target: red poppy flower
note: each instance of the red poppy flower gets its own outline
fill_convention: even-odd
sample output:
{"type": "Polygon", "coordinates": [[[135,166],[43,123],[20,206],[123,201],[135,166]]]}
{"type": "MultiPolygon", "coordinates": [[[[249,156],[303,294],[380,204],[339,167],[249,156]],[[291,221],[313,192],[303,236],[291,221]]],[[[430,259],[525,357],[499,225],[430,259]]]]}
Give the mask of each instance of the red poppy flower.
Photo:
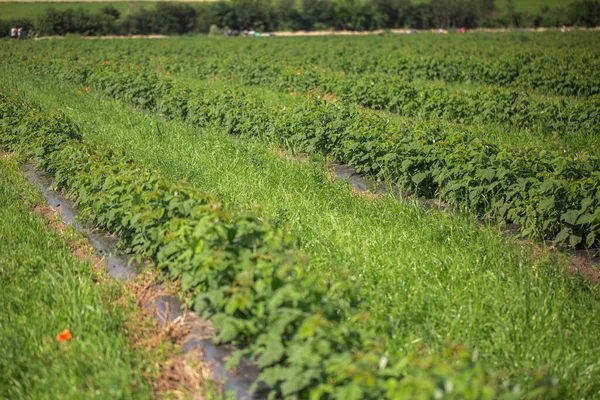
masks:
{"type": "Polygon", "coordinates": [[[67,341],[72,339],[72,335],[69,330],[70,329],[65,329],[65,330],[56,336],[57,341],[62,342],[67,341]]]}

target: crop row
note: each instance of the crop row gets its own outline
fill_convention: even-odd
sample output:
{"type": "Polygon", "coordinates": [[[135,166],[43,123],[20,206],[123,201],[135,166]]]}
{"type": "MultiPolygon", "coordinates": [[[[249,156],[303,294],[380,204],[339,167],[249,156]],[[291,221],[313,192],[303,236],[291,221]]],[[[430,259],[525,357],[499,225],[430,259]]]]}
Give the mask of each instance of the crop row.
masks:
{"type": "MultiPolygon", "coordinates": [[[[51,73],[56,76],[88,85],[138,107],[157,112],[168,118],[184,119],[197,126],[217,125],[230,134],[262,137],[283,146],[292,145],[303,151],[324,154],[336,160],[350,164],[360,172],[397,184],[420,195],[440,198],[458,207],[467,207],[479,216],[492,220],[519,224],[523,234],[572,246],[587,247],[599,246],[600,238],[600,158],[592,154],[574,155],[557,151],[540,151],[534,148],[518,149],[491,144],[459,130],[444,130],[435,125],[416,131],[392,122],[377,114],[349,105],[312,99],[293,107],[269,107],[260,99],[238,91],[200,88],[188,89],[156,75],[143,72],[139,69],[105,65],[78,69],[74,63],[51,73]]],[[[45,67],[29,65],[31,73],[48,71],[45,67]]]]}
{"type": "Polygon", "coordinates": [[[391,79],[399,76],[407,80],[420,79],[450,82],[470,82],[483,85],[504,86],[527,92],[531,89],[553,95],[591,97],[600,94],[600,62],[598,41],[596,33],[580,32],[562,36],[556,33],[509,35],[494,37],[487,34],[445,37],[429,35],[411,38],[405,36],[365,37],[284,38],[265,41],[188,39],[157,41],[142,48],[133,42],[116,42],[99,45],[87,42],[77,44],[75,49],[72,44],[61,43],[51,44],[54,54],[71,51],[74,58],[84,54],[98,61],[96,57],[146,65],[158,61],[167,70],[193,72],[202,70],[205,65],[216,65],[215,72],[225,65],[242,65],[252,70],[260,70],[285,63],[296,68],[303,66],[307,68],[317,65],[321,68],[342,71],[353,77],[368,74],[385,74],[391,79]]]}
{"type": "Polygon", "coordinates": [[[489,123],[536,132],[549,137],[553,134],[561,135],[572,134],[600,134],[600,101],[596,98],[584,100],[544,98],[519,89],[492,87],[461,90],[451,89],[440,83],[415,83],[409,77],[368,74],[350,77],[341,71],[333,72],[315,65],[293,67],[270,64],[264,67],[265,62],[256,63],[252,60],[236,60],[226,65],[221,61],[212,64],[197,66],[201,78],[218,76],[222,79],[232,79],[237,83],[273,88],[277,90],[304,91],[319,90],[321,94],[335,95],[338,99],[378,110],[385,110],[402,115],[441,118],[462,123],[489,123]],[[261,69],[254,66],[261,65],[261,69]]]}
{"type": "MultiPolygon", "coordinates": [[[[350,42],[343,39],[324,41],[315,46],[315,40],[296,40],[293,44],[284,42],[269,46],[254,45],[235,51],[214,50],[222,64],[242,64],[263,67],[274,64],[273,60],[281,60],[289,65],[310,67],[314,65],[359,76],[366,74],[386,74],[390,78],[401,76],[408,79],[442,80],[446,82],[471,82],[487,85],[499,85],[527,91],[532,89],[558,95],[586,97],[600,94],[600,80],[597,53],[589,50],[592,44],[585,50],[557,49],[553,47],[535,48],[522,43],[513,47],[504,42],[495,47],[490,38],[480,37],[471,43],[429,38],[430,43],[426,43],[426,39],[420,39],[415,43],[408,44],[393,38],[379,39],[371,38],[350,42]]],[[[182,50],[181,52],[190,56],[185,65],[193,67],[199,65],[192,61],[207,53],[209,45],[198,49],[182,50]]],[[[590,36],[579,38],[583,43],[595,41],[590,36]]],[[[175,50],[168,53],[171,60],[175,50]]]]}
{"type": "MultiPolygon", "coordinates": [[[[258,54],[242,54],[238,51],[221,57],[206,56],[203,52],[199,62],[180,51],[170,51],[167,46],[162,52],[148,54],[119,50],[105,59],[133,65],[139,64],[145,69],[159,67],[164,71],[177,72],[193,78],[231,80],[236,84],[255,85],[281,91],[300,92],[315,91],[324,95],[378,110],[384,110],[410,117],[418,116],[430,119],[440,118],[463,124],[481,124],[498,125],[510,129],[515,129],[547,138],[600,135],[600,102],[597,95],[586,99],[546,96],[530,92],[529,86],[503,87],[495,83],[491,86],[477,86],[470,88],[450,88],[445,83],[427,81],[428,77],[405,73],[373,72],[350,73],[345,70],[320,64],[313,57],[274,62],[274,54],[263,51],[258,54]]],[[[53,61],[60,64],[77,56],[68,52],[60,56],[53,56],[53,61]]],[[[391,59],[377,66],[378,71],[394,63],[391,59]]],[[[526,74],[534,79],[541,72],[533,69],[526,74]]],[[[96,56],[90,65],[105,61],[96,56]]],[[[440,77],[448,82],[453,79],[440,77]]],[[[360,59],[351,61],[360,64],[360,59]]]]}
{"type": "MultiPolygon", "coordinates": [[[[194,310],[211,319],[218,332],[218,341],[241,346],[232,363],[244,356],[256,361],[261,370],[258,383],[273,396],[292,398],[394,398],[446,396],[450,398],[493,398],[503,393],[508,398],[519,396],[518,390],[488,371],[462,346],[451,346],[440,356],[387,354],[383,351],[385,339],[361,327],[360,321],[365,317],[357,306],[360,294],[355,283],[325,282],[305,275],[306,257],[294,249],[295,240],[290,234],[250,214],[232,214],[223,210],[216,199],[183,181],[169,184],[155,172],[142,169],[124,153],[101,146],[93,146],[81,140],[75,125],[63,113],[42,113],[34,105],[19,98],[0,95],[0,142],[9,149],[34,158],[38,166],[54,176],[54,187],[66,189],[76,201],[82,215],[87,216],[99,227],[116,234],[129,253],[151,260],[169,276],[181,282],[182,293],[194,310]]],[[[546,387],[541,380],[539,390],[552,394],[554,389],[546,387]]]]}

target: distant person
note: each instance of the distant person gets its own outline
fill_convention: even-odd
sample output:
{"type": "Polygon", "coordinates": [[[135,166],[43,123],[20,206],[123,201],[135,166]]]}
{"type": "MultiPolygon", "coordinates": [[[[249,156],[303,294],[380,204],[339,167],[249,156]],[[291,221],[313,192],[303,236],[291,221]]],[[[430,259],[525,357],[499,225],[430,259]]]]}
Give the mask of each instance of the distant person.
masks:
{"type": "Polygon", "coordinates": [[[21,39],[21,37],[23,29],[22,27],[19,27],[17,31],[17,38],[20,39],[21,39]]]}
{"type": "Polygon", "coordinates": [[[13,39],[17,39],[18,37],[18,31],[17,27],[12,27],[10,33],[10,38],[13,39]]]}
{"type": "Polygon", "coordinates": [[[561,29],[561,33],[562,31],[563,33],[567,32],[567,28],[564,24],[561,29]]]}
{"type": "Polygon", "coordinates": [[[18,35],[19,39],[26,39],[27,35],[27,31],[22,28],[19,28],[18,31],[18,35]]]}

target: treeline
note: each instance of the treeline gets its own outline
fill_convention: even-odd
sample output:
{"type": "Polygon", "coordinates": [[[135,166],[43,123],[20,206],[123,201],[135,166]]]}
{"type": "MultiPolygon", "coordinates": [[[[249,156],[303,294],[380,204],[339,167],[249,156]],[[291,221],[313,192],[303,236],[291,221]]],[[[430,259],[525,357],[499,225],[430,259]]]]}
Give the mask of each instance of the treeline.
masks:
{"type": "Polygon", "coordinates": [[[428,3],[412,4],[410,0],[232,0],[202,3],[158,3],[152,8],[143,8],[136,12],[123,16],[113,6],[107,6],[97,12],[90,12],[82,8],[60,11],[50,8],[33,20],[27,19],[0,21],[0,35],[8,36],[11,26],[20,26],[39,35],[61,35],[70,34],[93,35],[162,34],[170,35],[217,32],[226,29],[238,30],[253,29],[260,32],[282,30],[325,30],[329,29],[366,30],[393,28],[408,28],[425,29],[463,27],[467,28],[488,27],[558,27],[563,25],[592,27],[600,25],[600,0],[576,0],[564,8],[542,8],[538,14],[517,12],[513,0],[507,0],[504,11],[497,10],[493,0],[432,0],[428,3]]]}

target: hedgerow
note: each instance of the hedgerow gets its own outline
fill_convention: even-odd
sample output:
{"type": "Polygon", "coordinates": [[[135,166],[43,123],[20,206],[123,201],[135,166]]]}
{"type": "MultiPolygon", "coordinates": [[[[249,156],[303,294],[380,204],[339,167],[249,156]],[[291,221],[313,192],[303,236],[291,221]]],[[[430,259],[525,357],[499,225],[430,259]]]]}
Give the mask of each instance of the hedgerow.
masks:
{"type": "MultiPolygon", "coordinates": [[[[34,158],[38,166],[54,177],[53,186],[57,189],[65,189],[76,202],[80,213],[88,217],[99,227],[115,234],[129,253],[152,261],[171,278],[181,281],[182,294],[189,306],[211,320],[218,332],[217,340],[222,343],[233,343],[239,347],[232,360],[233,365],[243,356],[255,361],[261,370],[257,383],[273,397],[296,398],[376,399],[423,398],[518,398],[523,394],[499,375],[491,372],[463,346],[450,345],[440,354],[428,356],[425,352],[388,354],[384,351],[386,338],[362,328],[361,321],[368,317],[359,306],[360,292],[356,283],[325,281],[305,274],[306,257],[295,249],[295,239],[286,231],[249,213],[231,213],[224,210],[216,199],[183,181],[168,183],[155,172],[142,169],[125,153],[102,146],[93,146],[82,140],[75,125],[63,113],[43,113],[34,105],[19,98],[0,95],[0,142],[9,149],[34,158]]],[[[540,376],[538,387],[530,395],[550,397],[557,394],[554,384],[544,376],[540,376]]]]}

